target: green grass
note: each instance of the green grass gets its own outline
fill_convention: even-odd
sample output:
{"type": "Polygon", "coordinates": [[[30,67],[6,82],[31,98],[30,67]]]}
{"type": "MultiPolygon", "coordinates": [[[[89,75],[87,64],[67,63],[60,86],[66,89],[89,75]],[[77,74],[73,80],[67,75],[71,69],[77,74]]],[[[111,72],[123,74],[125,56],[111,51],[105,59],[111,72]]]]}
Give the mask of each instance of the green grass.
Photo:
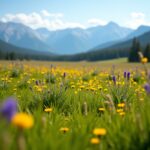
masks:
{"type": "MultiPolygon", "coordinates": [[[[44,62],[30,61],[16,62],[10,67],[11,62],[1,61],[0,74],[0,96],[1,104],[9,97],[11,96],[18,100],[18,112],[25,112],[33,116],[34,120],[34,126],[30,129],[24,129],[22,130],[10,122],[7,122],[1,115],[0,120],[0,149],[22,149],[20,150],[28,149],[39,150],[43,149],[62,150],[99,150],[109,150],[107,149],[118,150],[123,149],[125,150],[150,149],[150,103],[149,96],[145,91],[143,87],[145,83],[149,82],[146,75],[142,64],[128,64],[125,59],[97,62],[44,62]],[[94,128],[105,128],[107,132],[106,135],[100,137],[100,144],[94,145],[90,142],[92,137],[98,137],[92,133],[94,128]],[[131,72],[131,76],[130,80],[124,79],[123,74],[125,70],[131,72]],[[122,116],[118,111],[120,103],[124,103],[126,107],[123,107],[122,116]],[[69,132],[63,133],[59,130],[63,127],[69,128],[69,132]],[[43,111],[46,108],[53,108],[52,112],[48,113],[43,111]],[[117,81],[116,85],[113,83],[112,78],[115,74],[117,81]],[[100,112],[98,108],[105,108],[105,112],[100,112]],[[66,73],[66,77],[64,77],[64,72],[66,73]],[[54,67],[50,67],[52,63],[54,67]],[[134,79],[138,76],[138,80],[134,79]],[[136,66],[139,69],[135,70],[136,66]],[[35,84],[37,80],[38,85],[35,84]]],[[[150,64],[145,64],[148,69],[150,64]]]]}

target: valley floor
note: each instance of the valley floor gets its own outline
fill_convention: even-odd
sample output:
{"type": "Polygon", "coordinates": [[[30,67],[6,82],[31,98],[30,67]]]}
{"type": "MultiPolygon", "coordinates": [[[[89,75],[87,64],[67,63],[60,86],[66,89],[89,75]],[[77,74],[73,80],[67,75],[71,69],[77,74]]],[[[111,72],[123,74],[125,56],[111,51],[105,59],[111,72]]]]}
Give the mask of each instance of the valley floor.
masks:
{"type": "Polygon", "coordinates": [[[150,149],[150,99],[150,78],[147,73],[150,68],[150,64],[134,63],[127,63],[127,58],[122,59],[97,62],[55,62],[33,61],[0,61],[0,145],[0,149],[23,150],[27,149],[40,150],[45,150],[49,149],[54,150],[109,150],[107,149],[118,150],[124,149],[125,150],[150,149]]]}

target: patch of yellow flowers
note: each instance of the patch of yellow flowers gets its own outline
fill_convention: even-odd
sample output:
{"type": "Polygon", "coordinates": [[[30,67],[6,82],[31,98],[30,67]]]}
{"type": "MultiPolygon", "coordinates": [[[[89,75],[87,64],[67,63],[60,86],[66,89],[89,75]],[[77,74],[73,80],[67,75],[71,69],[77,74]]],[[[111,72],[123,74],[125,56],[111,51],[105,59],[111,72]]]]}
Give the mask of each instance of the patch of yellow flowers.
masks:
{"type": "Polygon", "coordinates": [[[24,113],[16,113],[12,118],[11,122],[13,122],[11,123],[18,127],[22,129],[27,129],[32,127],[34,123],[33,117],[31,115],[24,113]]]}

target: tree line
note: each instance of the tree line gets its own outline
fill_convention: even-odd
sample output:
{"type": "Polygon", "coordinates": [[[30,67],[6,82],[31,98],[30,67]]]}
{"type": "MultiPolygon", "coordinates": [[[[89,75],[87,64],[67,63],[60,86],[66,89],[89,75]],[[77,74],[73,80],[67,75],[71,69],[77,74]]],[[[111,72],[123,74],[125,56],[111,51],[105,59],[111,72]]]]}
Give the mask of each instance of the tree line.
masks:
{"type": "Polygon", "coordinates": [[[145,49],[142,50],[141,46],[140,41],[139,42],[137,38],[134,38],[132,44],[129,54],[128,59],[129,62],[140,62],[139,52],[143,53],[143,56],[147,58],[148,60],[149,63],[150,61],[150,44],[147,44],[145,49]]]}
{"type": "Polygon", "coordinates": [[[82,60],[89,61],[93,61],[106,60],[118,58],[127,57],[129,62],[139,62],[140,60],[138,54],[138,52],[142,52],[144,55],[144,57],[147,57],[150,62],[150,44],[148,44],[145,48],[141,47],[140,42],[139,43],[138,39],[134,38],[132,42],[131,49],[130,47],[110,48],[102,50],[92,51],[78,54],[70,55],[57,55],[45,54],[41,52],[34,53],[11,51],[5,51],[1,49],[0,50],[0,59],[3,60],[38,60],[57,61],[84,61],[82,60]]]}

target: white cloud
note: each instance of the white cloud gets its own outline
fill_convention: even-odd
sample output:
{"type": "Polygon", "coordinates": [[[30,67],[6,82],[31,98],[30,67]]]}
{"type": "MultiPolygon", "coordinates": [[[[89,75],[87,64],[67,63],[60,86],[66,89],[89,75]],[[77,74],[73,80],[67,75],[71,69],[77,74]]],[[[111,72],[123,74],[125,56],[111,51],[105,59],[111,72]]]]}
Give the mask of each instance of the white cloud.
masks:
{"type": "Polygon", "coordinates": [[[29,14],[20,13],[16,14],[7,14],[0,18],[1,21],[6,22],[12,21],[13,22],[22,23],[34,29],[42,27],[45,27],[49,29],[50,30],[54,30],[68,28],[72,28],[77,27],[84,28],[86,27],[81,24],[76,22],[67,22],[63,21],[63,14],[61,13],[50,13],[46,10],[42,10],[40,13],[34,12],[33,12],[29,14]]]}
{"type": "Polygon", "coordinates": [[[88,20],[88,24],[93,26],[102,25],[106,25],[108,23],[104,20],[99,19],[95,18],[90,19],[88,20]]]}
{"type": "Polygon", "coordinates": [[[140,12],[133,12],[130,14],[130,18],[129,21],[126,22],[126,25],[131,28],[135,29],[141,25],[150,25],[150,22],[146,20],[146,15],[144,13],[140,12]]]}
{"type": "Polygon", "coordinates": [[[141,12],[133,12],[130,14],[132,18],[145,18],[145,14],[141,12]]]}
{"type": "Polygon", "coordinates": [[[42,9],[41,14],[46,17],[50,17],[51,16],[49,12],[47,10],[43,10],[42,9]]]}
{"type": "Polygon", "coordinates": [[[51,17],[58,18],[63,17],[63,14],[61,13],[50,13],[46,10],[42,10],[41,13],[42,16],[45,17],[51,17]]]}

